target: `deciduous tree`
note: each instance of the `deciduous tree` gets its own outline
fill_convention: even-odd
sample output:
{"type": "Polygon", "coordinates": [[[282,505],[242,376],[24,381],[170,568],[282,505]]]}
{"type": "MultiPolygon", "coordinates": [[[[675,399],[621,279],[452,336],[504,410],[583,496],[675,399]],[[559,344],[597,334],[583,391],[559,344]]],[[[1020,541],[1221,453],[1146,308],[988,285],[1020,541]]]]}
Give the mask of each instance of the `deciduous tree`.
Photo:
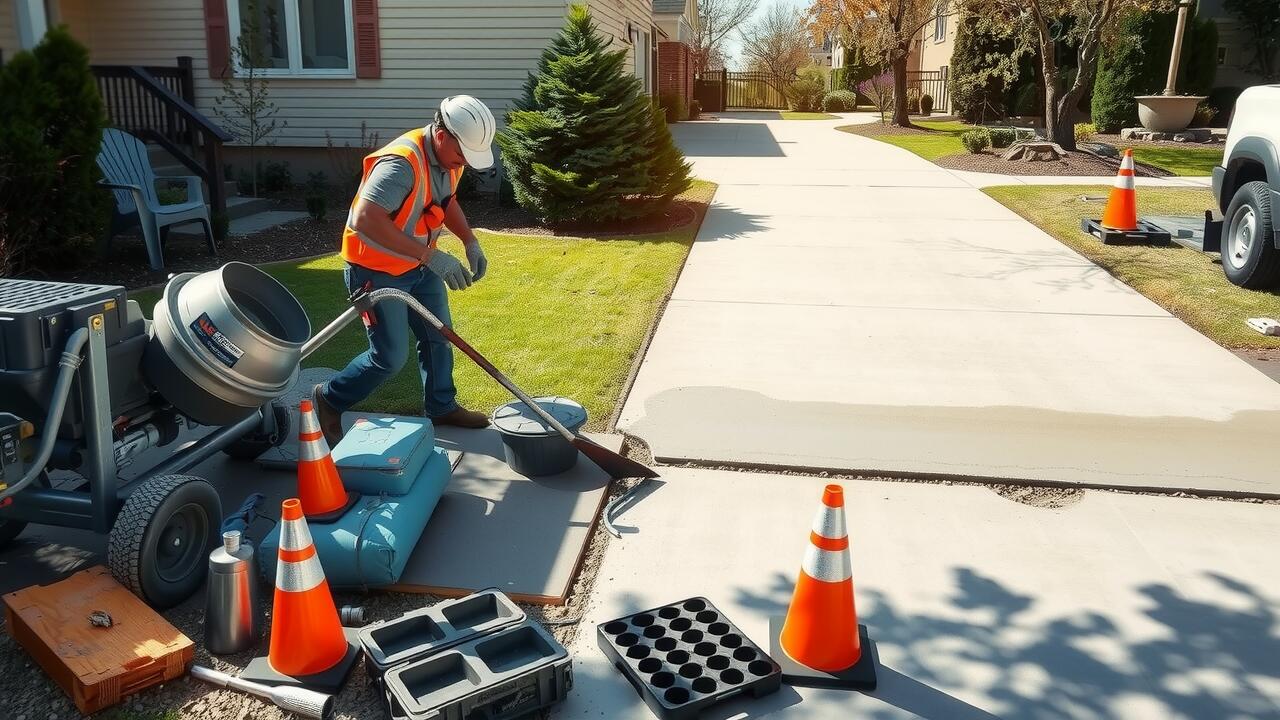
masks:
{"type": "Polygon", "coordinates": [[[809,62],[809,37],[802,14],[781,0],[775,0],[758,18],[743,27],[741,31],[743,57],[749,66],[771,74],[779,80],[779,90],[785,91],[798,69],[809,62]]]}
{"type": "Polygon", "coordinates": [[[914,38],[938,13],[940,7],[947,8],[946,0],[814,0],[808,11],[808,24],[811,34],[820,39],[825,32],[843,32],[865,53],[879,60],[879,64],[892,69],[894,82],[894,109],[891,124],[905,127],[910,126],[907,92],[907,65],[914,38]]]}
{"type": "Polygon", "coordinates": [[[1277,61],[1277,54],[1280,49],[1280,0],[1225,0],[1224,7],[1240,21],[1241,31],[1247,35],[1253,47],[1254,57],[1250,60],[1249,68],[1261,75],[1268,83],[1280,78],[1280,65],[1277,61]]]}
{"type": "Polygon", "coordinates": [[[760,0],[698,0],[697,5],[699,26],[695,41],[697,70],[701,73],[713,67],[724,67],[726,58],[723,42],[730,34],[735,32],[755,13],[760,0]]]}

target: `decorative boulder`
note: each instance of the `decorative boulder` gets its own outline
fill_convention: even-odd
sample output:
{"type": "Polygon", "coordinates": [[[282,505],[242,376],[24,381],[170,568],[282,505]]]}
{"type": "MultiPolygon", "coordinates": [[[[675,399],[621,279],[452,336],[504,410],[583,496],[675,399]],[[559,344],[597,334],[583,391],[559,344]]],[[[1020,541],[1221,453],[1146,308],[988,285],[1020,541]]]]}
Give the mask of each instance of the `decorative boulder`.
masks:
{"type": "Polygon", "coordinates": [[[1047,162],[1063,160],[1067,153],[1061,146],[1053,142],[1039,141],[1022,141],[1014,144],[1001,155],[1002,159],[1009,161],[1036,162],[1047,162]]]}
{"type": "Polygon", "coordinates": [[[1078,149],[1085,152],[1101,157],[1114,158],[1121,156],[1118,149],[1110,144],[1099,142],[1082,142],[1077,144],[1078,149]]]}

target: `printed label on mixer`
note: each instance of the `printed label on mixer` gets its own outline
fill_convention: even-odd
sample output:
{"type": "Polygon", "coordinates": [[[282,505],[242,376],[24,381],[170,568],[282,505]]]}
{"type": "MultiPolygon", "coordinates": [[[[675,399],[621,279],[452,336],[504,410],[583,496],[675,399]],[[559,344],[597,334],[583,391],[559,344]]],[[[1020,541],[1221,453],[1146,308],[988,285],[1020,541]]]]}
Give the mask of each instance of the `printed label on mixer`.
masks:
{"type": "Polygon", "coordinates": [[[214,325],[206,313],[202,313],[190,326],[196,337],[214,357],[228,367],[233,367],[243,355],[243,350],[233,343],[214,325]]]}

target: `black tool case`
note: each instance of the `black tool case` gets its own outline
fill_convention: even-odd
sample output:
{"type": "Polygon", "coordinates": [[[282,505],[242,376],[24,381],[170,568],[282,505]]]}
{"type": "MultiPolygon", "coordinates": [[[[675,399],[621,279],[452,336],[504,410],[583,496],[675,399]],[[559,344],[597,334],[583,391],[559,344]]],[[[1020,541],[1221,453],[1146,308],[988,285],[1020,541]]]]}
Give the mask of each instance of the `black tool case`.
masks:
{"type": "Polygon", "coordinates": [[[760,697],[778,690],[781,685],[781,667],[704,597],[695,597],[606,622],[597,627],[598,644],[617,669],[625,676],[652,711],[662,720],[685,720],[696,717],[703,709],[741,694],[760,697]]]}

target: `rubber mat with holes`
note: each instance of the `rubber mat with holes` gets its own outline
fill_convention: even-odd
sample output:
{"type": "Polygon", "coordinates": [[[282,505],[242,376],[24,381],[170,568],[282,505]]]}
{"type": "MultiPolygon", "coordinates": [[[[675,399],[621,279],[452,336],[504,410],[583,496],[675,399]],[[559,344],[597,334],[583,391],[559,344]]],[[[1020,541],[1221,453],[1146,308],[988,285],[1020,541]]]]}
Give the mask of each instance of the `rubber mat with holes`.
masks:
{"type": "Polygon", "coordinates": [[[778,690],[781,684],[781,670],[777,663],[749,639],[705,598],[695,597],[600,624],[597,628],[599,646],[636,689],[639,695],[657,716],[666,720],[693,718],[706,707],[744,693],[760,697],[778,690]]]}

